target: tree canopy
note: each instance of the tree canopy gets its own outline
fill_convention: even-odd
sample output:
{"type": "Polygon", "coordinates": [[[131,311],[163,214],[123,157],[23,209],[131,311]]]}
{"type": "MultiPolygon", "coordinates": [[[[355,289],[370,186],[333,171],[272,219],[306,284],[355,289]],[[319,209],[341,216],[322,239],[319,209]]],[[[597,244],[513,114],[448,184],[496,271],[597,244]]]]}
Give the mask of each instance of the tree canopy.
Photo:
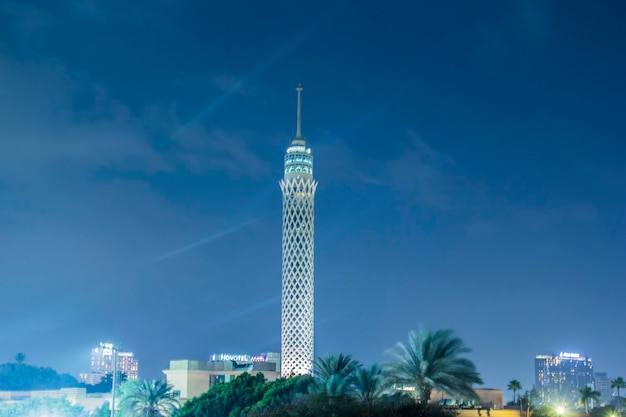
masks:
{"type": "Polygon", "coordinates": [[[47,367],[39,367],[20,362],[13,362],[11,363],[5,363],[0,365],[0,390],[15,391],[52,390],[63,388],[75,387],[79,385],[78,381],[72,376],[65,373],[59,374],[51,368],[47,367]]]}
{"type": "Polygon", "coordinates": [[[186,402],[179,412],[181,417],[318,417],[325,416],[348,417],[355,416],[376,417],[380,416],[391,417],[455,417],[455,411],[436,406],[428,405],[432,389],[444,391],[460,399],[478,399],[471,385],[483,383],[471,360],[460,356],[470,351],[460,339],[453,336],[451,330],[441,330],[434,332],[422,330],[418,333],[410,332],[408,346],[399,343],[393,354],[399,360],[395,363],[381,366],[376,364],[366,368],[348,354],[328,355],[317,358],[314,364],[314,376],[304,375],[267,382],[261,373],[254,375],[245,373],[229,382],[215,385],[207,392],[186,402]],[[415,386],[419,395],[417,400],[398,388],[398,384],[415,386]]]}
{"type": "Polygon", "coordinates": [[[620,389],[622,389],[626,388],[626,381],[621,377],[617,377],[616,379],[611,381],[611,386],[610,384],[611,389],[616,388],[617,392],[617,409],[621,414],[622,408],[620,394],[620,389]]]}
{"type": "Polygon", "coordinates": [[[12,403],[4,403],[0,402],[0,417],[39,417],[44,416],[67,417],[83,417],[85,414],[83,407],[79,405],[73,405],[65,398],[58,398],[37,397],[12,403]]]}
{"type": "Polygon", "coordinates": [[[352,359],[351,355],[338,354],[338,355],[329,354],[318,358],[314,363],[314,373],[315,377],[314,381],[313,390],[317,392],[324,392],[332,397],[345,395],[351,390],[355,371],[361,366],[357,361],[352,359]]]}
{"type": "Polygon", "coordinates": [[[265,393],[269,388],[262,373],[257,374],[253,376],[248,373],[244,373],[228,383],[217,384],[204,394],[185,403],[181,410],[181,417],[238,417],[244,415],[248,412],[250,408],[262,400],[265,393]]]}
{"type": "Polygon", "coordinates": [[[178,410],[180,405],[177,399],[173,397],[172,388],[165,380],[132,380],[124,383],[120,390],[121,392],[120,409],[124,417],[170,417],[178,415],[178,410]]]}
{"type": "Polygon", "coordinates": [[[398,361],[389,366],[389,372],[395,383],[415,387],[419,399],[424,403],[429,402],[432,390],[441,391],[463,399],[477,400],[478,398],[472,388],[472,384],[482,384],[483,382],[479,375],[473,362],[461,356],[471,350],[465,346],[460,338],[454,337],[451,329],[438,330],[433,332],[422,328],[419,332],[409,332],[409,344],[398,343],[395,350],[389,351],[398,361]]]}
{"type": "Polygon", "coordinates": [[[580,397],[580,403],[585,406],[585,412],[589,415],[589,402],[591,401],[598,402],[601,395],[601,393],[592,389],[591,387],[587,386],[578,390],[580,397]]]}
{"type": "Polygon", "coordinates": [[[514,379],[509,382],[507,386],[507,390],[512,390],[513,392],[513,404],[517,403],[516,402],[516,392],[521,390],[522,389],[522,385],[519,381],[514,379]]]}

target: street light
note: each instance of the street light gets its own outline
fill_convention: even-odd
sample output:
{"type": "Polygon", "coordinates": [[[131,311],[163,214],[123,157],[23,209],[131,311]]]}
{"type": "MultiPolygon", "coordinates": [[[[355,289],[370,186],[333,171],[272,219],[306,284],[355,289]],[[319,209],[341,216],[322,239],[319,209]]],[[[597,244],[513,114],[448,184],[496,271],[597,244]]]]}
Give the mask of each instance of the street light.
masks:
{"type": "Polygon", "coordinates": [[[556,410],[559,417],[563,416],[565,410],[563,406],[558,406],[556,410]]]}
{"type": "Polygon", "coordinates": [[[117,377],[116,379],[117,371],[117,346],[112,343],[105,343],[101,342],[100,344],[103,348],[111,350],[112,358],[112,364],[113,368],[112,377],[111,405],[110,408],[110,417],[114,417],[115,411],[115,401],[116,387],[117,377]]]}

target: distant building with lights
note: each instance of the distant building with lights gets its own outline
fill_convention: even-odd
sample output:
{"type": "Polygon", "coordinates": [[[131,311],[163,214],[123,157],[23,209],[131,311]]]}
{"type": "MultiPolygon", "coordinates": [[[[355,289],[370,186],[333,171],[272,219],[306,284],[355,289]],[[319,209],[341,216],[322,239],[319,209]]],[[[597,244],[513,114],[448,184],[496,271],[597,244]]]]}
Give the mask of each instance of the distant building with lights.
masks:
{"type": "MultiPolygon", "coordinates": [[[[105,347],[96,347],[91,350],[91,355],[90,372],[80,373],[79,378],[81,382],[92,385],[98,384],[107,375],[113,373],[113,350],[105,347]]],[[[132,352],[117,351],[117,369],[118,373],[126,375],[127,379],[138,379],[138,362],[132,352]]]]}
{"type": "Polygon", "coordinates": [[[271,352],[258,355],[226,354],[212,354],[209,361],[183,359],[179,360],[171,360],[168,369],[163,370],[168,383],[172,385],[174,395],[183,401],[196,397],[206,392],[216,384],[229,382],[246,372],[253,375],[262,373],[267,380],[272,381],[280,377],[280,353],[271,352]]]}
{"type": "Polygon", "coordinates": [[[539,401],[543,404],[561,405],[572,405],[577,404],[580,396],[578,390],[588,386],[592,386],[594,378],[592,360],[578,353],[562,352],[558,355],[537,355],[535,358],[535,385],[540,397],[539,401]]]}
{"type": "Polygon", "coordinates": [[[600,402],[600,406],[606,406],[610,405],[613,399],[613,390],[611,387],[611,381],[606,372],[594,372],[594,390],[598,391],[601,394],[599,402],[600,402]]]}

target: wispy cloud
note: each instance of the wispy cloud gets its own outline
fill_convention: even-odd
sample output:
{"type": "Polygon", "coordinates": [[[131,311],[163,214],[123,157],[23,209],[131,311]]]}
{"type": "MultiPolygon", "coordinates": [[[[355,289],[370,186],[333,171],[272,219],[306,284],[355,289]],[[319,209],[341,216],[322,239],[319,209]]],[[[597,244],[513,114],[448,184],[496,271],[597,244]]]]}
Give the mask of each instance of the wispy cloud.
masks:
{"type": "Polygon", "coordinates": [[[10,31],[13,36],[21,40],[25,40],[28,36],[31,43],[34,37],[41,35],[56,24],[58,20],[53,14],[46,10],[35,5],[20,1],[9,1],[0,2],[0,15],[6,16],[6,25],[5,30],[10,31]]]}
{"type": "Polygon", "coordinates": [[[409,142],[398,158],[386,162],[386,170],[391,185],[398,189],[408,192],[416,201],[441,208],[451,208],[451,195],[448,193],[452,184],[452,177],[449,173],[449,168],[454,165],[454,159],[432,148],[413,131],[407,131],[409,142]]]}
{"type": "Polygon", "coordinates": [[[200,124],[194,124],[183,131],[175,137],[177,149],[173,152],[176,159],[193,172],[224,171],[233,178],[267,176],[270,172],[270,166],[268,162],[260,158],[257,153],[252,151],[250,144],[254,142],[255,135],[245,132],[229,132],[219,129],[208,131],[200,124]]]}
{"type": "Polygon", "coordinates": [[[330,165],[333,173],[332,181],[351,182],[354,186],[367,185],[389,187],[405,195],[407,200],[446,210],[452,206],[452,193],[456,186],[456,180],[452,172],[455,162],[453,158],[436,150],[412,130],[406,130],[403,138],[398,138],[397,142],[404,144],[390,156],[377,158],[363,155],[355,155],[355,151],[349,147],[342,141],[337,141],[331,145],[327,145],[319,147],[326,165],[330,165]]]}
{"type": "Polygon", "coordinates": [[[499,212],[488,217],[471,221],[467,227],[467,234],[474,235],[517,234],[522,233],[539,235],[552,233],[556,230],[577,228],[595,225],[598,219],[597,207],[592,204],[580,203],[578,204],[565,204],[557,206],[547,207],[528,206],[518,205],[500,208],[499,212]]]}
{"type": "Polygon", "coordinates": [[[61,63],[52,61],[39,63],[19,61],[0,54],[0,83],[3,87],[3,93],[0,97],[0,175],[6,183],[11,179],[45,175],[60,167],[85,173],[103,167],[124,171],[151,173],[183,168],[195,173],[221,170],[236,178],[248,176],[261,176],[269,174],[269,164],[259,158],[251,148],[255,136],[250,133],[215,129],[208,132],[201,124],[194,124],[169,140],[175,143],[166,149],[157,149],[153,144],[155,135],[171,135],[179,129],[180,123],[174,107],[168,103],[151,106],[141,115],[135,116],[126,105],[111,95],[106,86],[92,81],[88,74],[71,70],[61,63]]]}

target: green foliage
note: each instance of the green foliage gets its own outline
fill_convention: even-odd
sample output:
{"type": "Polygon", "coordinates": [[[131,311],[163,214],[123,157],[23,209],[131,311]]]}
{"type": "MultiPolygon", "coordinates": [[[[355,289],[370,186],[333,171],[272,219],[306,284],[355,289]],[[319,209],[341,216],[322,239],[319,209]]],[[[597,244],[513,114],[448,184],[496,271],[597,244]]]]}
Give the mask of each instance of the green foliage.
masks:
{"type": "Polygon", "coordinates": [[[66,417],[81,417],[85,415],[83,407],[79,405],[73,405],[65,398],[58,398],[37,397],[8,404],[0,403],[0,417],[39,417],[43,416],[66,417]]]}
{"type": "Polygon", "coordinates": [[[247,373],[244,373],[228,383],[218,384],[213,387],[206,393],[185,403],[181,411],[181,417],[237,417],[244,416],[250,409],[253,406],[263,399],[264,395],[268,388],[262,372],[253,376],[247,373]]]}
{"type": "Polygon", "coordinates": [[[419,334],[411,333],[409,337],[409,348],[399,343],[399,352],[395,352],[401,363],[383,367],[375,364],[368,368],[363,367],[349,355],[326,355],[317,359],[314,365],[314,376],[300,376],[268,382],[262,374],[252,375],[245,373],[228,383],[215,385],[207,392],[185,403],[181,410],[180,417],[376,417],[456,417],[457,413],[453,410],[427,404],[431,389],[438,389],[466,399],[477,399],[471,384],[482,382],[472,362],[458,356],[469,351],[458,338],[451,337],[451,330],[442,330],[434,333],[423,331],[419,334]],[[422,394],[420,403],[403,393],[394,392],[391,388],[393,382],[416,385],[422,394]],[[415,373],[418,368],[423,374],[415,373]]]}
{"type": "Polygon", "coordinates": [[[292,404],[287,404],[255,414],[248,415],[251,417],[378,417],[454,417],[458,414],[452,410],[447,410],[437,406],[431,406],[418,403],[407,397],[400,395],[388,397],[383,397],[369,405],[350,397],[335,397],[331,400],[325,392],[311,394],[292,404]]]}
{"type": "Polygon", "coordinates": [[[626,381],[621,377],[617,377],[616,379],[611,381],[611,389],[616,388],[617,390],[617,410],[621,413],[622,409],[622,405],[620,395],[620,389],[626,388],[626,381]]]}
{"type": "Polygon", "coordinates": [[[381,398],[388,390],[390,386],[389,379],[384,369],[377,364],[374,364],[368,368],[361,367],[354,372],[354,394],[362,403],[371,404],[377,399],[381,398]]]}
{"type": "Polygon", "coordinates": [[[262,399],[254,405],[250,407],[250,414],[258,413],[285,405],[295,403],[308,393],[313,383],[313,378],[308,375],[302,375],[289,378],[280,378],[271,382],[266,382],[266,389],[262,399]]]}
{"type": "Polygon", "coordinates": [[[517,403],[516,402],[516,392],[521,390],[523,388],[522,387],[521,383],[517,380],[511,380],[507,386],[507,390],[512,390],[513,392],[513,404],[517,403]]]}
{"type": "Polygon", "coordinates": [[[532,413],[532,417],[555,417],[558,415],[557,414],[554,408],[545,405],[541,405],[533,410],[532,413]]]}
{"type": "Polygon", "coordinates": [[[69,374],[59,374],[51,368],[38,367],[19,362],[0,364],[0,390],[15,391],[52,390],[69,387],[74,387],[78,386],[77,380],[69,374]]]}
{"type": "Polygon", "coordinates": [[[587,386],[582,389],[579,389],[578,392],[580,396],[580,403],[585,406],[585,412],[589,415],[589,402],[593,400],[594,402],[598,402],[601,395],[601,393],[592,389],[591,387],[587,386]]]}
{"type": "Polygon", "coordinates": [[[323,357],[318,357],[314,364],[315,384],[312,389],[317,392],[324,392],[331,397],[342,396],[347,394],[351,389],[355,371],[359,368],[360,364],[349,355],[338,354],[340,355],[327,354],[323,357]]]}
{"type": "Polygon", "coordinates": [[[132,380],[124,383],[120,388],[120,409],[124,417],[166,417],[177,416],[180,405],[172,392],[172,386],[167,384],[166,380],[132,380]]]}
{"type": "Polygon", "coordinates": [[[519,395],[519,403],[522,410],[526,409],[528,413],[534,405],[540,398],[539,393],[534,385],[530,391],[525,391],[524,395],[519,395]]]}
{"type": "Polygon", "coordinates": [[[102,406],[95,409],[94,412],[93,417],[110,417],[110,405],[109,401],[105,401],[102,405],[102,406]]]}
{"type": "Polygon", "coordinates": [[[477,372],[473,361],[459,356],[470,351],[459,338],[453,337],[453,331],[449,329],[439,330],[435,332],[422,329],[418,332],[409,332],[409,345],[398,343],[395,350],[389,351],[399,362],[390,365],[389,370],[394,382],[398,384],[415,386],[420,400],[425,403],[429,401],[432,390],[435,389],[463,399],[479,400],[472,388],[472,384],[483,384],[482,380],[477,372]]]}
{"type": "Polygon", "coordinates": [[[606,406],[602,407],[597,407],[593,408],[590,412],[590,417],[610,417],[614,415],[615,415],[615,409],[611,406],[606,406]]]}

